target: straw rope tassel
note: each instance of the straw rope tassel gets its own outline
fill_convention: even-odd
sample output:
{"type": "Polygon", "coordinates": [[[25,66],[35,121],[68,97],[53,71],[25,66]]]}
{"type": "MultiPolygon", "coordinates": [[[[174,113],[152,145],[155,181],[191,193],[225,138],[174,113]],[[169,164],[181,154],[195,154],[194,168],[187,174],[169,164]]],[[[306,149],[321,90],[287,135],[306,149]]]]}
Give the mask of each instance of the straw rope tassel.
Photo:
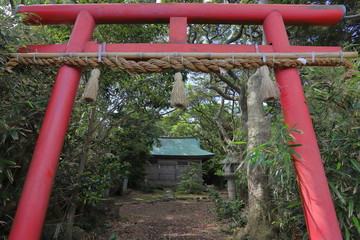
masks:
{"type": "Polygon", "coordinates": [[[175,80],[171,95],[170,102],[171,102],[171,106],[177,108],[183,108],[188,106],[184,84],[182,80],[182,74],[179,72],[178,71],[175,75],[175,80]]]}
{"type": "Polygon", "coordinates": [[[267,66],[263,66],[259,68],[259,70],[262,76],[262,79],[260,87],[260,93],[264,101],[275,99],[278,99],[279,97],[279,90],[277,85],[270,77],[270,72],[268,67],[267,66]]]}
{"type": "Polygon", "coordinates": [[[98,89],[98,82],[100,74],[100,70],[97,68],[96,68],[91,71],[91,75],[87,83],[83,93],[82,98],[85,102],[92,103],[94,103],[96,100],[98,89]]]}

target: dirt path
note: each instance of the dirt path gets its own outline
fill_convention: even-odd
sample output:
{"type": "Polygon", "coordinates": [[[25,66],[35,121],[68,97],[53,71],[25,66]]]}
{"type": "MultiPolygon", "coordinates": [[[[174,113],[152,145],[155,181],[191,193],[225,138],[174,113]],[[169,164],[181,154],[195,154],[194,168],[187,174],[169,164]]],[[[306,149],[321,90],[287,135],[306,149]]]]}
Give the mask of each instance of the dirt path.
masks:
{"type": "Polygon", "coordinates": [[[121,206],[119,213],[119,220],[110,223],[109,234],[106,239],[113,235],[114,239],[129,240],[163,240],[167,239],[178,240],[223,240],[227,238],[219,232],[220,225],[215,219],[215,215],[212,202],[208,202],[192,200],[173,200],[150,203],[141,203],[121,206]]]}

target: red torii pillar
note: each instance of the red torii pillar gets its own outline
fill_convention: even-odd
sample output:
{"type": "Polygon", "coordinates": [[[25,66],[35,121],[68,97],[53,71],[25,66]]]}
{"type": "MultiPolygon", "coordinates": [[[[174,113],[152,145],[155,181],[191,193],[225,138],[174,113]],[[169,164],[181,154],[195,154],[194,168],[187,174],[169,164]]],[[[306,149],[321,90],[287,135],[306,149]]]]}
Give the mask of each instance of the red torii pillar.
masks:
{"type": "MultiPolygon", "coordinates": [[[[79,67],[64,66],[60,67],[50,99],[44,118],[28,173],[12,227],[9,239],[23,240],[28,239],[40,239],[41,232],[47,209],[53,183],[69,121],[78,86],[82,71],[79,67]]],[[[91,39],[95,25],[94,18],[85,10],[81,10],[78,15],[67,47],[65,52],[82,52],[85,43],[91,39]]]]}
{"type": "MultiPolygon", "coordinates": [[[[297,123],[296,128],[302,130],[302,133],[294,132],[292,133],[295,138],[295,144],[300,144],[303,146],[294,149],[302,158],[300,160],[297,156],[293,156],[295,168],[297,173],[298,183],[300,190],[304,214],[310,238],[315,240],[320,239],[343,239],[339,230],[339,225],[337,221],[328,221],[328,219],[337,219],[326,178],[311,118],[309,113],[300,78],[297,68],[292,68],[288,69],[275,69],[275,75],[280,91],[280,100],[283,107],[284,121],[289,126],[293,126],[297,123]]],[[[291,51],[290,45],[281,13],[274,11],[265,18],[263,26],[268,44],[272,44],[275,51],[287,52],[291,51]]]]}
{"type": "MultiPolygon", "coordinates": [[[[345,11],[344,6],[294,5],[188,4],[77,4],[75,5],[48,5],[26,6],[20,7],[19,12],[24,13],[35,13],[27,21],[34,24],[75,24],[68,45],[35,45],[27,47],[33,52],[73,52],[98,52],[98,44],[90,41],[95,24],[134,23],[170,23],[170,40],[177,43],[159,44],[107,44],[108,52],[215,52],[254,52],[258,50],[253,46],[233,45],[192,44],[178,43],[186,39],[186,23],[228,24],[263,24],[268,44],[257,49],[261,52],[336,52],[342,49],[338,47],[312,47],[290,46],[284,25],[319,25],[326,26],[336,24],[342,17],[345,11]]],[[[45,217],[52,186],[73,104],[81,72],[79,68],[63,66],[59,71],[45,116],[23,191],[16,214],[9,238],[10,240],[39,239],[45,217]]],[[[303,145],[295,149],[303,159],[297,159],[294,155],[294,163],[298,180],[306,222],[310,238],[314,240],[337,240],[342,239],[320,155],[297,69],[276,70],[276,77],[281,93],[280,97],[286,125],[292,126],[296,123],[301,133],[295,133],[296,143],[303,145]]]]}

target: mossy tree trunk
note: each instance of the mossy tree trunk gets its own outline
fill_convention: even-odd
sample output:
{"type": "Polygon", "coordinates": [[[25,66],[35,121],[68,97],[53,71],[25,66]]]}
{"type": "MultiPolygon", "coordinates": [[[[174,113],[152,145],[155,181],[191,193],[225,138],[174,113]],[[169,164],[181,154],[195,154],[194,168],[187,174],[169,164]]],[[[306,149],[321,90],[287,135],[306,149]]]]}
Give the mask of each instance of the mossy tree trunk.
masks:
{"type": "MultiPolygon", "coordinates": [[[[261,164],[257,165],[248,163],[247,175],[248,183],[248,222],[244,230],[239,235],[240,239],[244,239],[247,237],[254,240],[263,240],[272,239],[272,229],[270,219],[270,213],[268,205],[270,198],[270,190],[268,184],[268,178],[266,170],[261,164]]],[[[264,113],[263,106],[262,97],[260,94],[260,87],[262,79],[262,72],[259,68],[250,78],[248,82],[248,95],[247,99],[248,111],[248,144],[247,148],[248,154],[248,158],[255,148],[268,141],[270,136],[270,122],[264,113]]]]}
{"type": "MultiPolygon", "coordinates": [[[[240,239],[244,239],[247,235],[250,239],[261,240],[273,239],[273,235],[274,235],[271,224],[271,210],[269,205],[271,196],[268,178],[268,174],[265,168],[260,164],[255,167],[248,163],[247,177],[248,183],[248,211],[249,211],[247,224],[240,239]]],[[[247,91],[248,93],[247,101],[248,113],[248,120],[247,124],[248,128],[248,143],[247,147],[248,155],[252,153],[254,149],[270,140],[271,122],[264,112],[263,101],[263,97],[260,93],[260,87],[262,83],[263,75],[269,72],[260,68],[249,78],[247,91]]],[[[259,4],[270,4],[269,0],[260,0],[259,4]]],[[[262,43],[265,44],[266,40],[263,38],[262,43]]],[[[266,66],[261,68],[267,68],[266,66]]]]}

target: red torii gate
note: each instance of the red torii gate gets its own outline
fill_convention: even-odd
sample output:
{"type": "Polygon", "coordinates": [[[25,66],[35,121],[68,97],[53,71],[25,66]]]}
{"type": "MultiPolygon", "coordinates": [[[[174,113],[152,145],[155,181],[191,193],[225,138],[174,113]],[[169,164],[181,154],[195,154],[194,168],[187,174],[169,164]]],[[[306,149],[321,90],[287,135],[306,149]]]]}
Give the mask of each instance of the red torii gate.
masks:
{"type": "MultiPolygon", "coordinates": [[[[290,46],[285,25],[308,25],[331,26],[341,20],[345,12],[344,6],[306,5],[204,4],[79,4],[75,5],[45,5],[23,6],[19,8],[19,13],[31,13],[30,17],[25,20],[29,23],[46,25],[57,24],[74,25],[68,44],[44,45],[27,45],[27,51],[41,53],[97,53],[101,44],[90,41],[96,24],[170,23],[169,43],[161,44],[142,43],[136,44],[107,44],[106,52],[151,52],[174,53],[186,52],[207,53],[272,53],[337,52],[343,50],[339,47],[318,47],[290,46]],[[257,46],[240,45],[187,44],[187,27],[189,23],[218,24],[250,24],[263,25],[268,45],[257,46]]],[[[52,186],[82,70],[78,67],[63,65],[59,70],[40,132],[9,238],[10,240],[39,239],[45,217],[52,186]]],[[[295,150],[303,159],[293,158],[297,175],[305,218],[310,238],[316,240],[337,240],[342,238],[326,178],[314,131],[297,69],[289,68],[287,69],[275,69],[277,83],[281,89],[280,98],[286,125],[297,127],[302,133],[293,133],[297,144],[302,144],[295,150]]]]}

